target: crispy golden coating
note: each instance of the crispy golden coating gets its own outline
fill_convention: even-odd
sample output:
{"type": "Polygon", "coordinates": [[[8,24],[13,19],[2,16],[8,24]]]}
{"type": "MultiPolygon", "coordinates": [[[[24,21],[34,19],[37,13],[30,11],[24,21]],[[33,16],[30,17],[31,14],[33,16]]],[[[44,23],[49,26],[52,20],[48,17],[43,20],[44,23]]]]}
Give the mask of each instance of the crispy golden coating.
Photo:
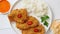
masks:
{"type": "Polygon", "coordinates": [[[20,25],[17,21],[16,26],[16,27],[23,30],[24,29],[28,29],[32,27],[36,27],[39,23],[39,22],[35,17],[29,16],[27,21],[22,24],[20,22],[20,25]]]}
{"type": "Polygon", "coordinates": [[[11,16],[14,20],[14,21],[22,23],[25,21],[23,20],[27,20],[27,10],[25,9],[15,9],[17,10],[12,10],[11,14],[10,12],[10,18],[11,16]]]}
{"type": "Polygon", "coordinates": [[[16,27],[21,30],[29,29],[29,27],[26,23],[22,24],[20,23],[16,23],[16,27]]]}
{"type": "Polygon", "coordinates": [[[27,30],[22,30],[22,34],[44,34],[45,32],[45,30],[43,26],[41,25],[38,26],[33,28],[31,28],[27,30]]]}
{"type": "Polygon", "coordinates": [[[12,22],[14,21],[14,20],[12,16],[10,15],[8,15],[8,17],[11,23],[12,22]]]}
{"type": "Polygon", "coordinates": [[[34,27],[38,25],[39,23],[39,22],[35,17],[31,16],[29,16],[28,19],[28,21],[26,22],[30,27],[34,27]]]}

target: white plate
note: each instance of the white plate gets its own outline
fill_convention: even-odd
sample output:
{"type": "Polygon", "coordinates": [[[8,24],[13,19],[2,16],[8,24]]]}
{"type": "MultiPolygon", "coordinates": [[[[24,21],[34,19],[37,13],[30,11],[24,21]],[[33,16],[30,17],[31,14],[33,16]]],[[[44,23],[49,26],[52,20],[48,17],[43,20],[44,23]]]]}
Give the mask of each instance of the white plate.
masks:
{"type": "MultiPolygon", "coordinates": [[[[46,33],[50,27],[52,20],[52,14],[51,10],[49,6],[47,6],[48,8],[48,14],[46,14],[50,17],[49,18],[48,22],[49,24],[47,28],[46,26],[42,24],[41,19],[39,17],[35,17],[39,20],[39,22],[45,27],[46,33]]],[[[16,34],[22,34],[21,30],[20,30],[16,28],[16,23],[11,23],[12,28],[18,33],[16,34]]],[[[12,10],[20,8],[21,6],[20,2],[22,1],[19,1],[15,3],[12,9],[12,10]]],[[[40,0],[41,2],[45,0],[40,0]]],[[[35,16],[34,14],[33,16],[35,16]]]]}

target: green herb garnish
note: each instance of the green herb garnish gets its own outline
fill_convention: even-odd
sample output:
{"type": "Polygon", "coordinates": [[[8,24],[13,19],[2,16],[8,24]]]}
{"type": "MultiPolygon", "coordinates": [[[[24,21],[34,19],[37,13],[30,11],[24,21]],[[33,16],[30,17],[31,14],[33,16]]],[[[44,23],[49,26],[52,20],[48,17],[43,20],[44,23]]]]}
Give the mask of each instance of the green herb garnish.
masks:
{"type": "Polygon", "coordinates": [[[46,15],[42,17],[41,18],[41,22],[43,22],[45,26],[49,27],[48,26],[48,22],[47,21],[49,18],[50,17],[46,15]]]}
{"type": "Polygon", "coordinates": [[[48,22],[46,21],[45,20],[44,25],[48,27],[48,22]]]}
{"type": "Polygon", "coordinates": [[[41,17],[41,22],[43,22],[47,20],[48,18],[49,20],[49,16],[45,15],[44,17],[41,17]]]}

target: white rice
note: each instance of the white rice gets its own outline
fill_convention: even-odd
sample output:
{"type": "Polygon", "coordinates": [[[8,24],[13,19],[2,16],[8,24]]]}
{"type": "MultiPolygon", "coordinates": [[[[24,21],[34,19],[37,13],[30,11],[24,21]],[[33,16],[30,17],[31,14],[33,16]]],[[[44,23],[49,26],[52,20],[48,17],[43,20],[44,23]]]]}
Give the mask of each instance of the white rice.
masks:
{"type": "Polygon", "coordinates": [[[32,13],[37,16],[42,16],[46,14],[48,10],[47,6],[45,2],[40,0],[23,0],[20,2],[24,5],[23,9],[24,7],[29,11],[27,12],[32,13]]]}

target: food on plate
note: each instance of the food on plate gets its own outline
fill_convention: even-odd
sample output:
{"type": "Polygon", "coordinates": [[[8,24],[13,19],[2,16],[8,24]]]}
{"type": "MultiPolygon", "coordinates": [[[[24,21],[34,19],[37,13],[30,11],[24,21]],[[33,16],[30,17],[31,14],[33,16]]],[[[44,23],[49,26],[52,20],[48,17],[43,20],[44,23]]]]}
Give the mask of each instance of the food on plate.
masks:
{"type": "MultiPolygon", "coordinates": [[[[48,12],[47,11],[48,11],[48,8],[47,5],[45,5],[45,3],[42,1],[42,2],[40,0],[21,0],[16,6],[14,9],[16,9],[16,10],[12,10],[12,12],[9,15],[8,17],[9,17],[10,21],[15,21],[16,23],[15,24],[12,24],[14,28],[16,26],[16,29],[18,29],[18,30],[22,30],[22,34],[45,34],[45,28],[47,33],[48,28],[49,28],[48,18],[49,19],[48,12]],[[20,9],[16,9],[16,8],[20,8],[20,9]],[[44,26],[48,26],[44,28],[44,26]],[[42,26],[41,24],[43,24],[42,26]],[[43,25],[45,25],[43,26],[43,25]],[[41,3],[40,2],[41,2],[41,3]],[[19,4],[20,3],[20,4],[19,4]],[[36,18],[35,18],[36,17],[36,18]],[[40,19],[41,19],[41,20],[40,19]],[[41,22],[42,22],[42,23],[41,22]],[[41,23],[41,24],[40,23],[41,23]]],[[[51,22],[51,21],[50,22],[51,22]]]]}
{"type": "Polygon", "coordinates": [[[41,25],[36,26],[38,27],[31,28],[27,30],[22,30],[22,34],[45,34],[45,30],[43,26],[41,25]]]}
{"type": "Polygon", "coordinates": [[[21,30],[29,29],[29,27],[26,23],[20,24],[22,23],[16,23],[16,27],[21,30]]]}
{"type": "Polygon", "coordinates": [[[11,23],[12,22],[15,20],[13,18],[9,13],[8,17],[11,23]]]}
{"type": "Polygon", "coordinates": [[[16,22],[25,23],[23,22],[27,20],[28,13],[27,15],[27,10],[25,9],[21,9],[17,11],[16,12],[14,18],[14,19],[16,22]]]}
{"type": "Polygon", "coordinates": [[[39,22],[35,17],[31,16],[29,16],[27,22],[26,22],[30,27],[34,27],[38,25],[39,23],[39,22]]]}
{"type": "Polygon", "coordinates": [[[3,1],[1,0],[0,3],[0,11],[1,13],[5,13],[9,11],[10,7],[10,3],[8,1],[4,1],[4,0],[3,1]]]}
{"type": "Polygon", "coordinates": [[[42,2],[39,0],[25,0],[27,1],[23,0],[19,3],[21,3],[20,6],[20,8],[24,8],[22,7],[26,8],[29,14],[30,15],[34,15],[38,17],[39,18],[43,17],[42,16],[44,17],[40,20],[44,21],[44,24],[47,28],[49,24],[47,20],[49,19],[49,16],[47,15],[48,13],[48,6],[44,1],[42,2]]]}
{"type": "Polygon", "coordinates": [[[18,23],[17,21],[16,26],[18,29],[26,29],[38,26],[39,22],[35,17],[29,16],[27,21],[22,24],[18,23]]]}
{"type": "Polygon", "coordinates": [[[27,10],[25,9],[15,9],[17,10],[12,10],[11,14],[10,12],[10,18],[11,16],[14,20],[15,21],[21,23],[25,23],[23,22],[27,20],[28,13],[27,15],[27,10]]]}
{"type": "Polygon", "coordinates": [[[27,1],[23,0],[21,1],[21,5],[24,5],[21,7],[25,7],[28,11],[30,13],[34,13],[34,15],[42,17],[40,16],[42,16],[46,14],[47,14],[48,8],[45,2],[41,2],[40,0],[25,0],[27,1]]]}
{"type": "Polygon", "coordinates": [[[41,22],[44,22],[44,25],[48,27],[48,22],[47,21],[49,18],[49,16],[45,15],[41,17],[41,22]]]}
{"type": "Polygon", "coordinates": [[[55,33],[53,34],[60,34],[60,20],[54,20],[51,26],[51,30],[55,33]]]}

